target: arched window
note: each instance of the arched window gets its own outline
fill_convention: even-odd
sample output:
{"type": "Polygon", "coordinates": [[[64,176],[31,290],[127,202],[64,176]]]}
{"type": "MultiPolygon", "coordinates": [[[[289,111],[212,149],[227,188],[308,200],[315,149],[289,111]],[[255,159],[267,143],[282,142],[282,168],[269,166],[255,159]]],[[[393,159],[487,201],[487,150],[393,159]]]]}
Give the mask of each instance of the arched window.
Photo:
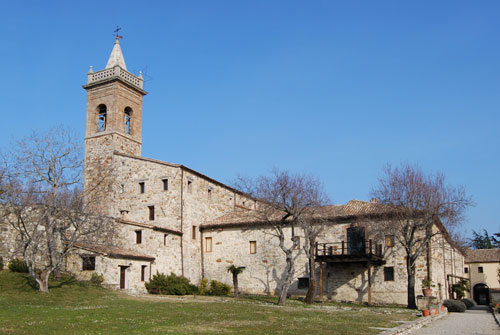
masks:
{"type": "Polygon", "coordinates": [[[125,130],[126,134],[130,134],[131,128],[131,120],[132,110],[130,107],[126,107],[124,111],[124,122],[125,130]]]}
{"type": "Polygon", "coordinates": [[[97,109],[98,111],[98,132],[104,131],[106,129],[106,125],[107,109],[106,105],[102,104],[100,104],[97,109]]]}

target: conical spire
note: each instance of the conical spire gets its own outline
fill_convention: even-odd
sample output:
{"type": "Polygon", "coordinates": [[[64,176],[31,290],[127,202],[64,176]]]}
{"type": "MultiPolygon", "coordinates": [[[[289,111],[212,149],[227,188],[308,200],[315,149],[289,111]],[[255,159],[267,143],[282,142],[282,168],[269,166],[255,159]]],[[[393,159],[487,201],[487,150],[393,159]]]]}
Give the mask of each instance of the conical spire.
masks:
{"type": "Polygon", "coordinates": [[[119,42],[119,36],[117,36],[115,43],[110,56],[107,63],[106,68],[106,69],[111,68],[112,68],[117,65],[121,67],[122,69],[127,70],[126,66],[121,49],[119,42]]]}

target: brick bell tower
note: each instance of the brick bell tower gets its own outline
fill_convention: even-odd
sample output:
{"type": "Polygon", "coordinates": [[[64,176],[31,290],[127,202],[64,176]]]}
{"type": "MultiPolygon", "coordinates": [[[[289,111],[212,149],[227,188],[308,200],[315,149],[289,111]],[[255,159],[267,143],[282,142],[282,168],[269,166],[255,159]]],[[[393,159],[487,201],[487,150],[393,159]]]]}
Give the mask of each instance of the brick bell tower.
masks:
{"type": "Polygon", "coordinates": [[[82,86],[87,92],[85,148],[84,189],[96,184],[105,171],[112,171],[113,153],[118,152],[137,156],[141,155],[142,138],[141,134],[142,120],[142,98],[148,93],[143,90],[143,80],[141,72],[138,77],[127,71],[119,41],[122,37],[116,34],[116,39],[105,69],[95,72],[90,67],[87,84],[82,86]]]}

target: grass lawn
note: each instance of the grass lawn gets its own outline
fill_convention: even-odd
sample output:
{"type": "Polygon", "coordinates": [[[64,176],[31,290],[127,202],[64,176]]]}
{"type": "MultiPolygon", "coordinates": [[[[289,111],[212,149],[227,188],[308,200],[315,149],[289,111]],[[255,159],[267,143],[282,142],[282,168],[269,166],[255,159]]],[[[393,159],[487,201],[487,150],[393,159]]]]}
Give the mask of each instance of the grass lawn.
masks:
{"type": "Polygon", "coordinates": [[[289,307],[277,307],[272,300],[247,297],[236,300],[231,298],[225,299],[194,300],[190,299],[180,300],[172,299],[131,297],[121,292],[112,291],[78,282],[64,283],[52,283],[49,294],[40,294],[29,286],[25,276],[7,271],[0,271],[0,334],[258,334],[375,334],[381,331],[368,327],[395,327],[397,320],[410,320],[415,318],[412,312],[396,308],[364,308],[354,306],[350,311],[318,308],[307,306],[297,301],[291,301],[289,307]]]}

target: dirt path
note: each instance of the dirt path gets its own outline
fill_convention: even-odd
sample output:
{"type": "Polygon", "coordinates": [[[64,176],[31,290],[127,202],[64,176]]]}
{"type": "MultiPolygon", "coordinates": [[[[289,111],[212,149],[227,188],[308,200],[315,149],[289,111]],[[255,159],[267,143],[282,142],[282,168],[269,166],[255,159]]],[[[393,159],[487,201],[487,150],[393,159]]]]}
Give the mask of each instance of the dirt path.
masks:
{"type": "Polygon", "coordinates": [[[452,313],[440,319],[433,322],[429,325],[414,332],[415,335],[466,335],[500,335],[500,328],[486,306],[477,306],[470,310],[468,310],[464,313],[452,313]]]}

